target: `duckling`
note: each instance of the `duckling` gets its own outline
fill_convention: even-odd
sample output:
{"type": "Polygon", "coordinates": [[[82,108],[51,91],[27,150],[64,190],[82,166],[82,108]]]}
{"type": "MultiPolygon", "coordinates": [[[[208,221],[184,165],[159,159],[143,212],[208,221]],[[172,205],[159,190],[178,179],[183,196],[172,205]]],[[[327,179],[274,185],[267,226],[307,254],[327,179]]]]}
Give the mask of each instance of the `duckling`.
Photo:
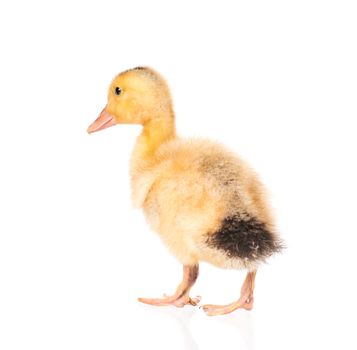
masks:
{"type": "Polygon", "coordinates": [[[200,301],[200,297],[190,298],[189,293],[198,276],[199,270],[199,262],[207,262],[217,267],[229,269],[246,269],[247,274],[237,301],[227,305],[202,305],[203,310],[210,316],[226,314],[241,308],[249,310],[253,308],[253,297],[255,278],[258,267],[269,257],[282,249],[282,242],[276,231],[264,188],[257,175],[248,164],[219,143],[203,139],[187,139],[176,136],[175,117],[169,88],[163,77],[156,71],[148,67],[137,67],[121,73],[114,78],[109,88],[107,104],[99,116],[88,128],[88,133],[96,132],[117,124],[142,124],[142,132],[138,137],[131,157],[130,170],[133,203],[135,207],[142,209],[149,225],[157,232],[166,246],[183,265],[183,278],[174,295],[161,298],[138,298],[140,302],[158,306],[171,305],[179,307],[186,305],[197,305],[200,301]]]}

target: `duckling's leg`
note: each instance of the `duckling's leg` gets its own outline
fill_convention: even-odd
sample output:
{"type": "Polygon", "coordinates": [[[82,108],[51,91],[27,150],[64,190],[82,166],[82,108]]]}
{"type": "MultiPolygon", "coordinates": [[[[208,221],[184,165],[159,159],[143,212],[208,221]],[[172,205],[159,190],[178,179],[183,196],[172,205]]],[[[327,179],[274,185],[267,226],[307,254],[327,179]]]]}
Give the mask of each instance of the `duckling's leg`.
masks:
{"type": "Polygon", "coordinates": [[[230,304],[226,305],[210,305],[212,304],[203,305],[202,307],[206,314],[210,316],[221,315],[230,313],[240,308],[243,308],[250,311],[253,307],[253,303],[254,299],[253,296],[255,281],[256,271],[248,272],[245,280],[242,286],[239,300],[230,304]]]}
{"type": "Polygon", "coordinates": [[[189,298],[189,292],[191,288],[195,282],[198,276],[199,269],[199,265],[193,265],[189,266],[183,266],[183,280],[177,289],[173,296],[165,296],[164,298],[154,299],[138,298],[140,302],[152,305],[161,306],[174,305],[172,306],[182,307],[187,304],[195,306],[199,303],[200,299],[199,297],[193,298],[189,298]]]}

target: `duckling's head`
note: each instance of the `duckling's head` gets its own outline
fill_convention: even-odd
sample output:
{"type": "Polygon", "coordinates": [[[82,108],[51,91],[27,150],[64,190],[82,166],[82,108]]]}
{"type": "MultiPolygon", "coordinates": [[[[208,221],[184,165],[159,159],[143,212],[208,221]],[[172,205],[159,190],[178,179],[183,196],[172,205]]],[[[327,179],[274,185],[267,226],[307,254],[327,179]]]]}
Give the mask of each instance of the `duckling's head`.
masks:
{"type": "Polygon", "coordinates": [[[99,116],[89,127],[87,131],[90,133],[101,130],[116,124],[139,124],[143,125],[157,119],[173,118],[172,104],[169,89],[165,81],[160,74],[148,67],[139,67],[122,72],[116,76],[111,83],[108,94],[108,103],[99,116]]]}

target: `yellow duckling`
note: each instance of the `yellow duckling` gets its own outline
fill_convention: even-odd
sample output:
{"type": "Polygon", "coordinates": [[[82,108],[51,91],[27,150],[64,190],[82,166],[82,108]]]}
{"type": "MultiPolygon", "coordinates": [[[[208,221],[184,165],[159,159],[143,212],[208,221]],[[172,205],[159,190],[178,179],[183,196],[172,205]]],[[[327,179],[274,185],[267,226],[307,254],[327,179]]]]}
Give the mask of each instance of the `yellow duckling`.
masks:
{"type": "Polygon", "coordinates": [[[142,208],[149,224],[160,236],[168,248],[183,265],[183,280],[173,296],[156,299],[139,298],[141,302],[153,305],[173,305],[181,307],[187,304],[197,305],[199,298],[190,298],[189,292],[198,277],[199,261],[205,261],[222,268],[248,269],[239,300],[228,305],[204,305],[203,310],[209,315],[227,314],[239,308],[250,310],[253,306],[254,282],[258,266],[274,253],[280,251],[282,247],[281,242],[274,229],[273,219],[266,200],[263,188],[255,172],[242,160],[219,144],[204,139],[188,139],[177,137],[175,129],[175,118],[169,89],[164,79],[153,69],[145,67],[138,67],[121,73],[115,77],[109,89],[107,105],[96,120],[88,129],[89,134],[117,124],[141,124],[143,128],[132,154],[130,170],[133,202],[136,207],[142,208]]]}

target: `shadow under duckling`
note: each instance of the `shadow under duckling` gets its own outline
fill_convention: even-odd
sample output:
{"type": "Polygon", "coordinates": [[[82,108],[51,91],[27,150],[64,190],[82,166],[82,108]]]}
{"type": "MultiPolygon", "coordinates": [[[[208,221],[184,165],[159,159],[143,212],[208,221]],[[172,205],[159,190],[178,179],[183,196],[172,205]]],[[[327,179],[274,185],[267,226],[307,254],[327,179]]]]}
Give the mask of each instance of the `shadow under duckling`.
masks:
{"type": "Polygon", "coordinates": [[[218,143],[203,139],[187,139],[176,136],[175,119],[170,92],[166,81],[153,69],[146,67],[138,67],[121,73],[114,78],[108,91],[108,103],[97,119],[88,127],[88,132],[92,133],[117,124],[141,124],[143,128],[132,153],[130,169],[133,202],[135,207],[142,208],[149,224],[160,236],[167,247],[183,265],[183,278],[174,295],[158,299],[138,298],[143,303],[160,306],[171,305],[181,307],[187,304],[196,305],[201,301],[188,295],[198,276],[200,261],[205,261],[221,268],[246,269],[248,273],[241,289],[240,299],[228,305],[204,305],[203,310],[209,315],[227,314],[239,308],[252,309],[254,285],[257,268],[269,257],[282,249],[282,243],[274,227],[274,221],[266,197],[264,189],[255,172],[241,159],[218,143]]]}

